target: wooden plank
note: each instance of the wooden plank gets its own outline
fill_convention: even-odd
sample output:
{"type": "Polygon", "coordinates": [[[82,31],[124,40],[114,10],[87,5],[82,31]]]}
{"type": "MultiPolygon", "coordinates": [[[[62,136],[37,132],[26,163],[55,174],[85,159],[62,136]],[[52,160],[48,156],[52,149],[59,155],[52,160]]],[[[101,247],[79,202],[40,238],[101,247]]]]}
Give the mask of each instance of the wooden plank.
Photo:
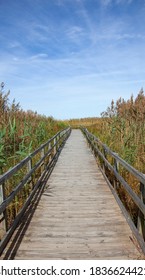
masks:
{"type": "Polygon", "coordinates": [[[7,259],[15,258],[16,259],[132,259],[143,258],[138,246],[135,242],[131,231],[114,197],[97,165],[94,157],[88,147],[85,139],[79,130],[73,130],[71,135],[66,144],[51,175],[46,184],[45,189],[27,228],[28,221],[26,220],[21,224],[14,238],[9,247],[11,247],[10,254],[7,254],[7,259]],[[24,223],[25,230],[20,229],[24,223]],[[15,244],[12,251],[13,242],[15,244]],[[18,236],[19,240],[15,237],[18,236]]]}

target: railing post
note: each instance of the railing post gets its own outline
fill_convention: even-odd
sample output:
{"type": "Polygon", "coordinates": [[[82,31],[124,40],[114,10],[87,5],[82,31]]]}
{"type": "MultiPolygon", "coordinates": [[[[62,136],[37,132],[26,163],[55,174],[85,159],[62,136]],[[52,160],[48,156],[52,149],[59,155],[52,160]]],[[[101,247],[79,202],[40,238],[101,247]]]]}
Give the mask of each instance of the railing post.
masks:
{"type": "Polygon", "coordinates": [[[63,143],[63,132],[61,130],[60,137],[60,147],[63,143]]]}
{"type": "Polygon", "coordinates": [[[63,143],[64,139],[64,132],[62,130],[61,136],[62,140],[61,138],[61,143],[63,143]]]}
{"type": "Polygon", "coordinates": [[[63,136],[63,144],[65,142],[66,136],[66,131],[64,131],[63,136]]]}
{"type": "Polygon", "coordinates": [[[52,156],[51,143],[50,141],[49,143],[48,149],[49,153],[49,164],[51,162],[52,156]]]}
{"type": "MultiPolygon", "coordinates": [[[[107,153],[105,147],[103,147],[103,154],[106,160],[107,160],[107,153]]],[[[105,174],[106,172],[106,163],[103,159],[103,170],[105,174]]]]}
{"type": "Polygon", "coordinates": [[[27,171],[30,172],[32,168],[32,160],[30,159],[27,163],[27,171]]]}
{"type": "Polygon", "coordinates": [[[56,143],[57,141],[56,148],[58,152],[59,149],[59,133],[56,138],[56,143]]]}
{"type": "Polygon", "coordinates": [[[55,155],[57,151],[56,144],[56,136],[54,139],[54,155],[55,155]]]}
{"type": "MultiPolygon", "coordinates": [[[[7,218],[6,209],[0,216],[0,239],[2,239],[2,238],[7,231],[8,227],[7,218]]],[[[5,199],[5,187],[4,183],[0,185],[0,205],[2,204],[5,199]]]]}
{"type": "Polygon", "coordinates": [[[92,147],[94,156],[96,156],[95,147],[95,137],[93,137],[92,140],[92,147]]]}
{"type": "Polygon", "coordinates": [[[87,135],[89,142],[89,149],[90,147],[93,153],[93,142],[92,144],[93,139],[88,133],[87,131],[87,135]]]}
{"type": "Polygon", "coordinates": [[[58,150],[60,149],[61,143],[60,145],[61,141],[61,133],[59,131],[58,138],[58,150]]]}
{"type": "MultiPolygon", "coordinates": [[[[32,159],[28,159],[30,160],[27,162],[27,172],[29,173],[31,171],[32,167],[32,159]]],[[[33,187],[32,176],[31,174],[29,181],[27,182],[30,184],[31,188],[33,187]]]]}
{"type": "MultiPolygon", "coordinates": [[[[139,232],[142,236],[144,239],[145,241],[145,217],[141,211],[139,210],[138,218],[138,222],[137,227],[139,232]]],[[[145,204],[145,185],[142,183],[140,183],[140,197],[144,204],[145,204]]]]}
{"type": "MultiPolygon", "coordinates": [[[[44,170],[45,168],[45,162],[42,162],[41,165],[41,175],[44,170]]],[[[41,150],[41,159],[44,157],[45,153],[45,151],[43,147],[41,150]]]]}
{"type": "Polygon", "coordinates": [[[87,140],[87,144],[90,149],[91,146],[90,141],[87,130],[85,127],[83,130],[85,136],[87,140]]]}
{"type": "MultiPolygon", "coordinates": [[[[117,159],[115,157],[114,159],[114,168],[117,173],[118,173],[119,169],[119,163],[117,159]]],[[[114,183],[114,187],[116,190],[119,186],[119,183],[116,179],[115,174],[114,176],[114,180],[113,185],[114,183]]],[[[119,154],[115,153],[113,153],[117,155],[119,154]]]]}

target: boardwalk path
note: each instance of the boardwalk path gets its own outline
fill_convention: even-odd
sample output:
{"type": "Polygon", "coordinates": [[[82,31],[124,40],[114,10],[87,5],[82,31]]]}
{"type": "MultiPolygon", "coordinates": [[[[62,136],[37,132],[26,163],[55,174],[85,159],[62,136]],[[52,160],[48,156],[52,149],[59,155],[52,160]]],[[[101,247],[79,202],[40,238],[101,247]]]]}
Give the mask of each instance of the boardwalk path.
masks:
{"type": "Polygon", "coordinates": [[[134,259],[138,258],[139,253],[130,238],[132,234],[123,215],[122,214],[109,188],[97,166],[94,158],[90,151],[82,134],[79,130],[73,130],[47,183],[47,185],[28,228],[20,245],[16,254],[15,259],[134,259]]]}

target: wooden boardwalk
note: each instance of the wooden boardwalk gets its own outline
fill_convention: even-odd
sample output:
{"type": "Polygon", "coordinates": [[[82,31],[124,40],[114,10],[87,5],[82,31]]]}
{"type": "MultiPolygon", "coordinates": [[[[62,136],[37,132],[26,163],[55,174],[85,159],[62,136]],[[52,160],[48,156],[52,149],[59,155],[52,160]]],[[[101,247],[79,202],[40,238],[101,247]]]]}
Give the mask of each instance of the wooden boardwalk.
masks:
{"type": "Polygon", "coordinates": [[[95,159],[87,145],[86,141],[80,130],[73,130],[67,142],[50,177],[32,218],[26,231],[20,234],[22,239],[13,253],[13,258],[18,259],[84,259],[139,259],[140,253],[134,243],[132,233],[123,215],[102,174],[96,164],[95,159]]]}

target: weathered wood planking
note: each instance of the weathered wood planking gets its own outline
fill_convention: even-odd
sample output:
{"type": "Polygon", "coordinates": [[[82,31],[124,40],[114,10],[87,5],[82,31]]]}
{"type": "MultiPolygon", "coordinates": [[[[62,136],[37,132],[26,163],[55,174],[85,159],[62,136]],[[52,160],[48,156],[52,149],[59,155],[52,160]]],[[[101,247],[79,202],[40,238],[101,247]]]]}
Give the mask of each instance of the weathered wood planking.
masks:
{"type": "Polygon", "coordinates": [[[50,177],[46,185],[46,189],[43,193],[28,227],[25,233],[21,233],[23,238],[20,244],[17,244],[10,258],[21,259],[136,259],[141,258],[141,254],[138,248],[134,245],[132,233],[116,201],[96,164],[96,161],[87,145],[86,141],[80,130],[72,130],[72,133],[66,144],[50,177]]]}

